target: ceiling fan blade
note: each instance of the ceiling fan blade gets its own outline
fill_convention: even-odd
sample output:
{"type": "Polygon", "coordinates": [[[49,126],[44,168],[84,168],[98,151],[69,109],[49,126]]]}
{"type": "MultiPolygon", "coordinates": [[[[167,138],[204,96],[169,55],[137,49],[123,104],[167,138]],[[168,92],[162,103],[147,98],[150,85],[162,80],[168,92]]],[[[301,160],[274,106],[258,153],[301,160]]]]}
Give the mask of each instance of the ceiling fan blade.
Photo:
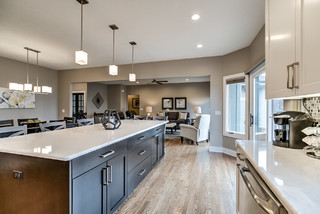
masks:
{"type": "Polygon", "coordinates": [[[167,80],[163,80],[161,81],[156,81],[159,82],[169,82],[167,80]]]}
{"type": "Polygon", "coordinates": [[[161,84],[160,85],[164,83],[161,82],[157,82],[157,84],[161,84]]]}

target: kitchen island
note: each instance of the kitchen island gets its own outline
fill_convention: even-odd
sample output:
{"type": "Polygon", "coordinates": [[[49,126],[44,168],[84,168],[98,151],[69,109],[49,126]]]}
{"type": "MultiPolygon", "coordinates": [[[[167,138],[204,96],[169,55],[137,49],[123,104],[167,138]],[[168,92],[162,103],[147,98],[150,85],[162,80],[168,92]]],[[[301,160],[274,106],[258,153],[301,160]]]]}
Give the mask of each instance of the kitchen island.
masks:
{"type": "Polygon", "coordinates": [[[164,139],[165,121],[153,121],[123,120],[118,130],[105,130],[101,124],[94,125],[9,138],[0,139],[0,213],[71,213],[75,214],[82,213],[113,213],[159,161],[164,156],[164,139]]]}
{"type": "Polygon", "coordinates": [[[237,140],[237,153],[241,153],[244,157],[248,159],[258,173],[274,194],[283,205],[289,213],[307,214],[320,212],[320,199],[319,195],[320,189],[320,184],[319,180],[320,176],[320,160],[311,158],[306,155],[306,151],[299,149],[291,149],[273,146],[271,142],[241,140],[237,140]]]}

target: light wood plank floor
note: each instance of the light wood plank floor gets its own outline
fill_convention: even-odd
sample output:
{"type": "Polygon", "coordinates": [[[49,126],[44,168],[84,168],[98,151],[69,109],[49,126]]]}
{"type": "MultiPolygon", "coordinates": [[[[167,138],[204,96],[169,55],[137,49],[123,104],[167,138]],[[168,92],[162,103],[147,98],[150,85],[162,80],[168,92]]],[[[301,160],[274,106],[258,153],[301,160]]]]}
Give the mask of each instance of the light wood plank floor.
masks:
{"type": "Polygon", "coordinates": [[[195,213],[232,214],[236,213],[236,202],[235,198],[236,186],[236,175],[235,158],[219,153],[209,153],[209,144],[204,142],[197,146],[185,141],[182,145],[179,138],[165,141],[166,151],[166,155],[162,160],[144,180],[118,210],[117,214],[128,214],[153,213],[157,214],[172,213],[195,213]]]}

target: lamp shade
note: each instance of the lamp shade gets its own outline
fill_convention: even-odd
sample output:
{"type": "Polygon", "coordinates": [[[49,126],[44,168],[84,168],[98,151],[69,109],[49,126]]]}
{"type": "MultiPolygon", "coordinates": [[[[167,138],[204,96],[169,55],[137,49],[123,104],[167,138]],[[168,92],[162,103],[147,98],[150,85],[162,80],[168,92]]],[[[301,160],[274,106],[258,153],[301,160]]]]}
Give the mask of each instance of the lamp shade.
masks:
{"type": "Polygon", "coordinates": [[[82,65],[86,65],[88,62],[88,54],[85,52],[81,50],[80,51],[76,51],[75,54],[75,62],[78,64],[82,65]]]}
{"type": "Polygon", "coordinates": [[[118,66],[114,65],[110,65],[109,68],[109,74],[112,75],[118,75],[118,66]]]}
{"type": "Polygon", "coordinates": [[[42,86],[42,92],[45,93],[52,93],[52,87],[44,86],[42,86]]]}
{"type": "Polygon", "coordinates": [[[23,87],[24,89],[23,84],[13,83],[9,83],[9,89],[12,90],[16,90],[23,91],[23,87]]]}
{"type": "Polygon", "coordinates": [[[201,114],[201,107],[194,107],[194,113],[199,114],[201,114]]]}
{"type": "Polygon", "coordinates": [[[24,90],[27,91],[32,91],[32,84],[24,84],[24,90]]]}
{"type": "Polygon", "coordinates": [[[146,106],[146,112],[148,113],[152,113],[152,106],[146,106]]]}
{"type": "Polygon", "coordinates": [[[131,82],[135,82],[136,80],[136,74],[132,73],[130,73],[129,76],[129,81],[131,82]]]}
{"type": "Polygon", "coordinates": [[[33,92],[37,93],[41,93],[41,87],[39,86],[34,86],[34,91],[33,92]]]}

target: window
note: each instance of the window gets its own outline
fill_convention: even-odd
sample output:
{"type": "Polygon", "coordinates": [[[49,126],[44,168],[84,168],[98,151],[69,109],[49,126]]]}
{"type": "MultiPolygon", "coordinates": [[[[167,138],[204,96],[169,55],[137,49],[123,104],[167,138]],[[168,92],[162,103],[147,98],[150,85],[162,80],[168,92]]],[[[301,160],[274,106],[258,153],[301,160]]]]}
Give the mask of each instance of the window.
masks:
{"type": "Polygon", "coordinates": [[[246,76],[242,73],[241,74],[237,74],[224,77],[224,135],[226,136],[243,139],[247,139],[247,132],[248,134],[246,121],[247,115],[247,83],[246,76]]]}

